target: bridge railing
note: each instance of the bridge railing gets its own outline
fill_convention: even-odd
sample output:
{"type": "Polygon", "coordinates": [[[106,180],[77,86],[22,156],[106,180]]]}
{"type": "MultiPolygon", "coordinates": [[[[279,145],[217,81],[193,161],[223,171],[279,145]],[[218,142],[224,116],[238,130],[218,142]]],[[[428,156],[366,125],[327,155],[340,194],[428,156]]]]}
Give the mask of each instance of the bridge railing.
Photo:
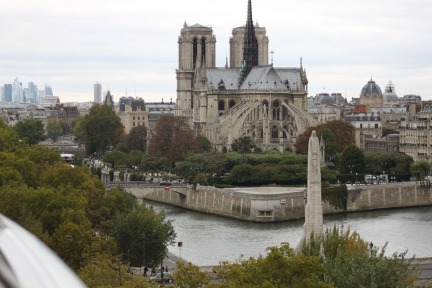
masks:
{"type": "Polygon", "coordinates": [[[104,182],[106,188],[111,187],[116,187],[118,186],[123,187],[128,186],[126,187],[137,186],[156,187],[154,186],[161,187],[168,186],[183,187],[187,187],[187,184],[176,183],[172,183],[168,184],[162,182],[158,182],[150,183],[146,181],[112,181],[108,182],[104,182]]]}

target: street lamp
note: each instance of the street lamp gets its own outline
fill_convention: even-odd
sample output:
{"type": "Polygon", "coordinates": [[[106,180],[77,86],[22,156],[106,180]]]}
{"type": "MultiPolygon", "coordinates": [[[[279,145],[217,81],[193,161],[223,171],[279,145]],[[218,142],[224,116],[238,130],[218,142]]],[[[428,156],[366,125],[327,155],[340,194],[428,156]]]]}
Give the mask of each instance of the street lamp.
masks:
{"type": "Polygon", "coordinates": [[[357,175],[358,173],[356,171],[356,182],[355,182],[357,186],[357,175]]]}

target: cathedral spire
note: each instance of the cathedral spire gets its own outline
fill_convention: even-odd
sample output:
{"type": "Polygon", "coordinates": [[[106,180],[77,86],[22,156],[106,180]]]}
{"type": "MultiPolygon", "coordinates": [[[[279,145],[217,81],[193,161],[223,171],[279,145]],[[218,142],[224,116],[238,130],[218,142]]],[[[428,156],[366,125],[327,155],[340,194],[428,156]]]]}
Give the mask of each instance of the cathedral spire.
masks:
{"type": "Polygon", "coordinates": [[[245,65],[245,77],[249,73],[253,66],[258,66],[258,44],[257,39],[255,35],[255,31],[252,18],[252,7],[251,0],[248,0],[248,5],[247,20],[245,29],[244,42],[243,58],[245,65]]]}

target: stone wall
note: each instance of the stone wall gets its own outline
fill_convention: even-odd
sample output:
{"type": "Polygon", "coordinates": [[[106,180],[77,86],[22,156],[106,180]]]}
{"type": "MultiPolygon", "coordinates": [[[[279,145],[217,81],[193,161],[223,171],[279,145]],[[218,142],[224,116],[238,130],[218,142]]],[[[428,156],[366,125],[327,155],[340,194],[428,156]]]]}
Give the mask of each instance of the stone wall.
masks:
{"type": "MultiPolygon", "coordinates": [[[[134,185],[124,189],[137,197],[140,204],[144,199],[211,214],[248,221],[263,222],[273,222],[304,218],[305,209],[305,199],[304,189],[300,191],[275,194],[265,193],[245,193],[229,189],[222,189],[206,186],[200,186],[196,189],[184,186],[172,186],[167,190],[162,186],[134,185]]],[[[430,187],[421,187],[412,182],[405,183],[389,183],[377,185],[353,186],[348,187],[347,211],[340,210],[334,207],[327,202],[323,202],[323,214],[331,214],[344,212],[365,211],[369,210],[432,205],[430,187]]]]}
{"type": "Polygon", "coordinates": [[[348,194],[347,211],[359,211],[390,208],[409,207],[432,205],[430,187],[422,187],[412,182],[407,182],[405,183],[389,183],[381,185],[351,186],[348,187],[348,194]]]}

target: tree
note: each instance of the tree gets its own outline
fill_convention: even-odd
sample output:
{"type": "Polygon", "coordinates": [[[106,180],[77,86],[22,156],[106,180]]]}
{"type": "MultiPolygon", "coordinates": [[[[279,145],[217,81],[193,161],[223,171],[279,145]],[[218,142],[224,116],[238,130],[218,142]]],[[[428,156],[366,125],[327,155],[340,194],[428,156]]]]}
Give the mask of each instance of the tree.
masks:
{"type": "Polygon", "coordinates": [[[120,119],[109,106],[96,104],[90,109],[89,113],[85,117],[82,123],[78,124],[75,131],[78,133],[77,137],[82,137],[85,144],[87,153],[94,154],[103,155],[108,147],[116,145],[120,139],[124,132],[124,129],[120,119]]]}
{"type": "Polygon", "coordinates": [[[3,120],[4,119],[0,119],[0,151],[7,151],[11,149],[15,149],[19,146],[24,146],[19,144],[19,140],[18,135],[15,130],[6,124],[3,120]]]}
{"type": "Polygon", "coordinates": [[[163,260],[167,253],[167,245],[173,245],[176,235],[170,220],[166,220],[164,212],[156,213],[152,207],[144,206],[138,206],[127,213],[118,213],[114,219],[112,232],[117,240],[117,244],[123,256],[123,260],[129,262],[133,266],[137,266],[146,265],[150,266],[157,265],[163,260]]]}
{"type": "Polygon", "coordinates": [[[14,129],[18,135],[20,139],[24,140],[27,144],[32,145],[36,144],[46,139],[46,137],[44,133],[44,125],[40,120],[34,119],[25,119],[15,124],[14,129]]]}
{"type": "Polygon", "coordinates": [[[241,154],[250,153],[257,147],[253,144],[252,138],[248,136],[244,136],[235,140],[233,144],[231,146],[232,150],[241,154]]]}
{"type": "Polygon", "coordinates": [[[69,123],[63,120],[59,120],[59,122],[61,126],[63,133],[63,135],[70,134],[71,132],[72,127],[71,126],[69,123]]]}
{"type": "Polygon", "coordinates": [[[146,152],[147,146],[147,129],[146,127],[141,125],[142,126],[137,126],[132,128],[129,133],[126,137],[125,142],[126,149],[131,150],[138,150],[144,152],[146,152]]]}
{"type": "Polygon", "coordinates": [[[257,258],[241,259],[237,262],[233,263],[223,262],[222,267],[217,270],[218,277],[223,278],[224,281],[221,287],[239,287],[260,288],[264,287],[309,288],[328,288],[335,287],[330,283],[325,283],[324,275],[325,271],[319,257],[315,256],[305,256],[301,254],[296,255],[286,242],[279,247],[268,247],[266,256],[260,256],[257,258]]]}
{"type": "Polygon", "coordinates": [[[120,258],[110,255],[102,254],[98,254],[87,262],[85,266],[78,270],[78,275],[89,288],[98,287],[142,288],[147,287],[147,283],[146,278],[142,277],[134,277],[129,271],[129,265],[122,263],[120,258]]]}
{"type": "Polygon", "coordinates": [[[429,175],[431,169],[431,165],[428,161],[424,160],[419,160],[414,164],[412,165],[411,170],[412,176],[413,174],[417,181],[424,181],[425,177],[428,175],[429,175]]]}
{"type": "MultiPolygon", "coordinates": [[[[34,163],[27,158],[22,158],[11,153],[0,152],[0,168],[2,168],[3,172],[10,175],[14,174],[17,175],[12,171],[16,171],[20,176],[19,178],[27,185],[31,187],[36,187],[36,168],[34,163]]],[[[9,181],[6,176],[4,181],[9,181]]],[[[17,177],[12,177],[15,179],[17,177]]],[[[5,176],[3,175],[2,179],[5,176]]]]}
{"type": "Polygon", "coordinates": [[[203,152],[209,152],[212,150],[212,146],[210,141],[204,136],[202,135],[198,135],[196,138],[197,147],[197,151],[202,153],[203,152]]]}
{"type": "Polygon", "coordinates": [[[47,124],[47,136],[55,142],[59,136],[63,135],[63,129],[61,124],[60,121],[54,120],[49,120],[47,124]]]}
{"type": "Polygon", "coordinates": [[[340,172],[341,174],[345,174],[356,173],[363,174],[365,170],[365,161],[363,152],[355,145],[351,143],[342,153],[342,154],[340,166],[340,172]]]}
{"type": "Polygon", "coordinates": [[[152,173],[156,173],[169,170],[171,165],[170,164],[169,160],[165,157],[160,157],[149,155],[143,155],[142,160],[140,165],[141,171],[152,173]]]}
{"type": "Polygon", "coordinates": [[[160,157],[165,157],[169,159],[173,167],[175,162],[179,161],[189,153],[196,151],[196,142],[193,130],[191,130],[185,118],[172,116],[170,115],[161,117],[154,130],[155,131],[150,140],[148,150],[149,155],[160,157]]]}
{"type": "Polygon", "coordinates": [[[178,268],[174,274],[175,279],[176,287],[181,288],[197,288],[206,287],[210,282],[210,277],[208,273],[204,271],[201,271],[200,267],[194,265],[190,262],[186,264],[186,263],[180,261],[176,263],[178,268]]]}
{"type": "Polygon", "coordinates": [[[327,282],[334,283],[336,287],[340,288],[361,287],[383,287],[387,288],[396,287],[400,288],[405,287],[414,287],[414,280],[410,266],[410,261],[405,260],[406,252],[400,253],[395,253],[391,256],[386,256],[386,246],[379,248],[365,241],[355,232],[351,233],[350,229],[346,230],[342,228],[333,227],[332,229],[327,229],[323,235],[319,236],[312,236],[309,242],[301,248],[301,253],[308,257],[319,256],[324,265],[327,282]]]}
{"type": "MultiPolygon", "coordinates": [[[[335,120],[326,123],[311,127],[297,137],[296,146],[296,152],[302,154],[307,154],[308,146],[308,142],[311,135],[314,130],[319,134],[320,131],[324,129],[329,129],[333,134],[335,138],[328,139],[330,138],[325,139],[324,137],[325,142],[326,150],[328,145],[333,146],[333,140],[336,145],[335,147],[338,153],[342,151],[349,145],[355,143],[354,133],[355,129],[350,123],[339,120],[335,120]]],[[[325,136],[326,134],[322,135],[325,136]]]]}

